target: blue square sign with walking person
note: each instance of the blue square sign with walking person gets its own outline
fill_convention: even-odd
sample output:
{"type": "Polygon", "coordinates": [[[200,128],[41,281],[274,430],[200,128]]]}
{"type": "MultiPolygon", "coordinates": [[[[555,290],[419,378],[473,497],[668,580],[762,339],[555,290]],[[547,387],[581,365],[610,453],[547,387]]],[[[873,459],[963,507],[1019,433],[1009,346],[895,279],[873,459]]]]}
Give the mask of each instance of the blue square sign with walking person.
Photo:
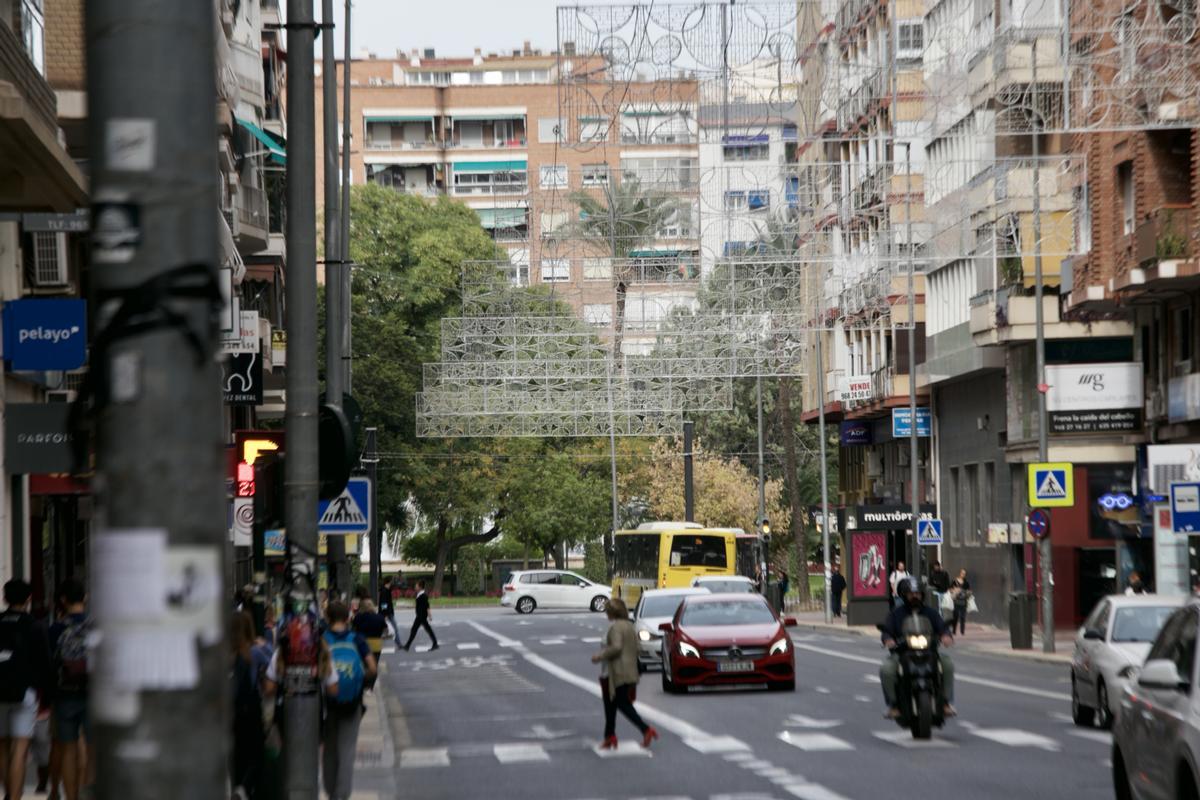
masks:
{"type": "Polygon", "coordinates": [[[318,529],[320,533],[339,535],[369,533],[371,528],[370,479],[363,477],[351,477],[341,495],[331,500],[320,500],[318,506],[318,529]]]}

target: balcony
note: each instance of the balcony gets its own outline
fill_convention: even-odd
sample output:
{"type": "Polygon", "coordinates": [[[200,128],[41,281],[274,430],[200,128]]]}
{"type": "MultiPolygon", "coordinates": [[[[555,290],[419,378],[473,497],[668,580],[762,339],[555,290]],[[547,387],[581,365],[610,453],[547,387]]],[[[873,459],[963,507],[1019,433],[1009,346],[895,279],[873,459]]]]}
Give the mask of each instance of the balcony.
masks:
{"type": "Polygon", "coordinates": [[[1178,288],[1179,279],[1195,279],[1200,273],[1200,243],[1193,232],[1194,212],[1189,204],[1169,204],[1155,209],[1138,224],[1132,233],[1118,240],[1118,273],[1111,281],[1111,290],[1126,297],[1178,288]]]}
{"type": "Polygon", "coordinates": [[[236,201],[233,209],[236,213],[236,224],[231,226],[239,251],[244,254],[256,253],[266,249],[268,245],[268,227],[269,219],[267,197],[263,188],[241,185],[237,189],[236,201]]]}
{"type": "Polygon", "coordinates": [[[411,141],[405,140],[379,139],[368,137],[366,141],[366,150],[378,152],[395,151],[432,150],[438,150],[443,148],[443,144],[433,139],[411,141]]]}
{"type": "MultiPolygon", "coordinates": [[[[1036,299],[1032,294],[1014,293],[1013,289],[1003,288],[984,292],[972,298],[969,328],[976,346],[998,345],[1013,342],[1033,341],[1036,337],[1036,299]]],[[[1059,295],[1046,293],[1042,299],[1043,323],[1046,339],[1067,339],[1091,337],[1114,337],[1131,336],[1133,332],[1131,323],[1124,321],[1096,320],[1089,323],[1064,320],[1060,312],[1059,295]]]]}
{"type": "Polygon", "coordinates": [[[446,141],[443,146],[447,149],[468,149],[501,150],[521,149],[527,147],[527,140],[523,138],[515,138],[511,139],[462,142],[464,141],[446,141]]]}

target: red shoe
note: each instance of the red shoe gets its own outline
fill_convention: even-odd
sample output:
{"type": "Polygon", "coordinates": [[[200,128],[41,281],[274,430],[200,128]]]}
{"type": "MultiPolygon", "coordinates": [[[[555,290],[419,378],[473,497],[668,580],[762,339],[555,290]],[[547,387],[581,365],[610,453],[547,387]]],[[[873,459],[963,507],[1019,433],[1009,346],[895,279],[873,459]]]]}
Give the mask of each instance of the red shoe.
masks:
{"type": "Polygon", "coordinates": [[[651,742],[659,737],[657,730],[653,727],[648,727],[644,734],[641,747],[649,749],[651,742]]]}
{"type": "Polygon", "coordinates": [[[618,739],[614,736],[610,736],[605,738],[600,746],[600,749],[605,750],[616,750],[618,747],[618,739]]]}

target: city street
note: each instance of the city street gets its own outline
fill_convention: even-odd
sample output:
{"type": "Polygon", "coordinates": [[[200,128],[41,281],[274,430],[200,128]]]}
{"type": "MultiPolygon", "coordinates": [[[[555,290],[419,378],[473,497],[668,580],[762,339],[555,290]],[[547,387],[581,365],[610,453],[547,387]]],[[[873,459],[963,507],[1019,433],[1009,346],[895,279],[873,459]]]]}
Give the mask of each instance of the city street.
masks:
{"type": "MultiPolygon", "coordinates": [[[[398,788],[406,798],[510,797],[579,800],[586,798],[710,798],[831,800],[881,797],[899,790],[938,798],[951,794],[982,798],[1111,797],[1108,734],[1071,725],[1066,667],[958,652],[957,706],[961,717],[918,746],[906,731],[884,719],[876,668],[880,653],[873,640],[794,629],[799,685],[795,694],[757,690],[664,696],[656,673],[645,675],[637,693],[640,712],[662,735],[647,755],[630,725],[618,718],[619,751],[603,756],[594,749],[603,732],[596,667],[588,661],[602,638],[606,619],[595,614],[538,612],[527,617],[495,608],[433,612],[441,647],[438,651],[386,654],[385,690],[398,788]]],[[[397,621],[404,625],[408,614],[401,608],[397,621]]]]}

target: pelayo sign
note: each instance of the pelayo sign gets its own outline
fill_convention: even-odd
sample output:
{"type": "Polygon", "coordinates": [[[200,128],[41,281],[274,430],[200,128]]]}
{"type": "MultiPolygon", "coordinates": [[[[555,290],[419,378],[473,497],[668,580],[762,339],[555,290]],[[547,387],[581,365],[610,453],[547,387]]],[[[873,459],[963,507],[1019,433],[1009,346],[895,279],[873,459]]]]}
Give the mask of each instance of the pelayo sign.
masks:
{"type": "Polygon", "coordinates": [[[1051,431],[1057,433],[1131,431],[1140,428],[1144,403],[1142,365],[1136,362],[1046,365],[1046,381],[1049,385],[1047,404],[1051,431]]]}
{"type": "Polygon", "coordinates": [[[79,299],[23,299],[4,303],[3,328],[4,358],[10,362],[14,371],[72,370],[84,366],[86,359],[86,301],[79,299]]]}

